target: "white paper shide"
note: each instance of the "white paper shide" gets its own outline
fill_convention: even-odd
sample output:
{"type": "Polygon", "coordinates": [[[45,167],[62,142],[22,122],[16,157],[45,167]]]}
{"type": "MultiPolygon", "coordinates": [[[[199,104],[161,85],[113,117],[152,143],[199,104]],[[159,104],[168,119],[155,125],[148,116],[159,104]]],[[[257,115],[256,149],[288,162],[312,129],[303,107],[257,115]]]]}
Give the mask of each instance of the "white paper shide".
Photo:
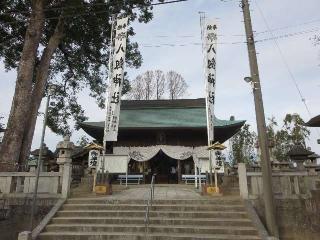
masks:
{"type": "Polygon", "coordinates": [[[111,76],[109,79],[109,89],[107,98],[106,111],[106,118],[104,134],[104,142],[111,141],[117,141],[119,121],[120,111],[121,93],[122,91],[124,74],[125,58],[127,39],[128,17],[125,18],[117,19],[115,27],[115,41],[113,49],[113,55],[111,72],[111,76]]]}

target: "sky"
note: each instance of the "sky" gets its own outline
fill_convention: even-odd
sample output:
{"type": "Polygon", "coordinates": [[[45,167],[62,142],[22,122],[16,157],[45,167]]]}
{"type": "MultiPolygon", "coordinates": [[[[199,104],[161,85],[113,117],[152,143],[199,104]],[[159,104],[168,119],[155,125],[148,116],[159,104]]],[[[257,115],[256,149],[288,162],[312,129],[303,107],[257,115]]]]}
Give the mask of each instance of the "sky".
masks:
{"type": "MultiPolygon", "coordinates": [[[[198,98],[205,96],[203,58],[201,47],[200,20],[199,12],[205,12],[207,19],[217,19],[219,26],[217,56],[217,81],[215,115],[221,119],[228,119],[232,116],[239,120],[246,120],[256,131],[254,102],[251,86],[242,79],[250,74],[242,13],[237,0],[190,0],[173,4],[154,6],[154,19],[149,24],[133,23],[136,34],[132,40],[138,42],[143,59],[143,63],[140,69],[127,69],[131,79],[146,71],[159,69],[165,71],[173,70],[181,74],[189,86],[186,98],[198,98]]],[[[318,14],[320,6],[319,0],[304,0],[302,5],[302,0],[252,0],[251,4],[253,28],[256,34],[256,46],[264,104],[266,118],[274,116],[280,125],[286,113],[298,113],[307,122],[312,116],[320,115],[320,78],[320,47],[314,45],[312,39],[320,30],[320,19],[318,14]],[[301,100],[296,85],[298,86],[309,109],[310,115],[301,100]],[[268,29],[273,30],[271,34],[268,29]]],[[[7,120],[14,91],[16,76],[16,71],[6,72],[0,63],[0,114],[7,120]]],[[[88,92],[84,90],[80,95],[80,101],[90,121],[104,121],[104,111],[98,108],[94,100],[88,96],[88,92]]],[[[307,143],[315,152],[320,153],[320,145],[316,143],[320,136],[320,129],[310,128],[311,132],[310,138],[307,143]]],[[[62,137],[56,135],[47,129],[45,143],[53,150],[62,137]]],[[[39,148],[43,118],[39,116],[37,123],[32,148],[39,148]]],[[[77,142],[81,136],[86,135],[83,130],[73,132],[71,140],[77,142]]],[[[41,109],[43,111],[44,102],[41,109]]]]}

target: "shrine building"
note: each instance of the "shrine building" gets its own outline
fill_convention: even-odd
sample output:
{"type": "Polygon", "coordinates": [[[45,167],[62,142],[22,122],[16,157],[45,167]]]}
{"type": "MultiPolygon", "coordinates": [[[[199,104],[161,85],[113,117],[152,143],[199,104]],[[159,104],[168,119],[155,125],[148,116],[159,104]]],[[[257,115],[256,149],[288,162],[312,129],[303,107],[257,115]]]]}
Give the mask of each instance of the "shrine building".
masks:
{"type": "MultiPolygon", "coordinates": [[[[118,142],[111,142],[107,143],[108,154],[128,155],[129,162],[128,169],[128,174],[142,174],[149,175],[157,173],[157,183],[175,183],[180,182],[182,174],[194,174],[195,167],[200,168],[202,173],[208,170],[208,149],[206,107],[204,98],[198,99],[160,100],[122,100],[121,105],[118,139],[118,142]],[[170,178],[176,170],[176,179],[170,179],[170,178]]],[[[215,141],[223,143],[239,131],[245,122],[241,120],[234,120],[232,116],[229,120],[221,120],[215,117],[214,126],[214,131],[215,141]]],[[[85,122],[81,124],[81,128],[88,134],[102,144],[104,132],[104,121],[99,122],[85,122]]]]}

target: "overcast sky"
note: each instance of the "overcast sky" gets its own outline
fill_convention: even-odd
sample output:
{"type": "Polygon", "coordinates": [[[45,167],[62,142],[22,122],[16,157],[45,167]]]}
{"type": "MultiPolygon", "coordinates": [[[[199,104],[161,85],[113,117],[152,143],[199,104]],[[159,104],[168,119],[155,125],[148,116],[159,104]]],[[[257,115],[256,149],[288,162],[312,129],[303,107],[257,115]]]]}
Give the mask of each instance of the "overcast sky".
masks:
{"type": "MultiPolygon", "coordinates": [[[[217,80],[216,117],[227,120],[232,114],[237,119],[244,119],[255,128],[255,114],[251,86],[242,80],[249,75],[248,57],[245,43],[243,20],[242,13],[238,1],[202,0],[190,0],[185,2],[154,7],[154,18],[151,23],[146,24],[134,23],[136,35],[133,39],[139,43],[144,62],[141,69],[128,69],[130,79],[147,70],[159,69],[165,71],[174,70],[180,73],[185,79],[189,86],[187,98],[195,98],[204,97],[204,75],[202,59],[199,15],[199,11],[206,12],[207,18],[212,19],[217,18],[219,22],[219,43],[217,53],[217,80]]],[[[319,0],[299,0],[253,0],[251,5],[253,25],[256,34],[258,58],[266,117],[275,116],[280,124],[286,113],[299,113],[305,121],[311,119],[303,104],[293,81],[280,54],[270,33],[266,32],[267,28],[262,16],[255,2],[257,2],[270,28],[275,30],[272,35],[279,37],[277,41],[285,59],[306,101],[312,116],[320,114],[319,108],[320,104],[320,68],[319,47],[314,46],[311,38],[320,31],[320,21],[319,14],[320,4],[319,0]]],[[[7,119],[10,109],[16,77],[16,72],[6,72],[0,64],[0,114],[7,119]]],[[[90,121],[102,121],[105,113],[97,107],[85,90],[81,95],[81,102],[90,121]]],[[[310,127],[312,133],[308,142],[314,152],[320,153],[320,146],[315,141],[320,138],[319,130],[310,127]]],[[[53,150],[61,138],[48,130],[45,141],[53,150]]],[[[39,116],[32,148],[38,148],[40,141],[42,118],[39,116]]],[[[86,134],[82,131],[74,132],[72,138],[75,143],[81,136],[86,134]]]]}

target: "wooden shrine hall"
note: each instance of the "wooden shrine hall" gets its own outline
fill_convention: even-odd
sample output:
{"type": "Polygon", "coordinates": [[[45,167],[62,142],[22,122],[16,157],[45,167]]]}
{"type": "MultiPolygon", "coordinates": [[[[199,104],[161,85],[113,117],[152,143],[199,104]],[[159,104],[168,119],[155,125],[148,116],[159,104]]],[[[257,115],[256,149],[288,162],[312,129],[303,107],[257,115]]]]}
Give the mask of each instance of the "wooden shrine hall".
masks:
{"type": "MultiPolygon", "coordinates": [[[[129,160],[128,169],[128,174],[144,174],[146,181],[152,174],[157,173],[157,183],[175,183],[180,182],[182,174],[194,174],[196,166],[203,172],[208,171],[209,161],[207,133],[207,124],[205,100],[203,97],[199,99],[159,100],[122,100],[121,105],[118,140],[117,142],[109,142],[107,145],[107,153],[117,155],[127,155],[129,160]]],[[[238,132],[246,121],[226,120],[214,119],[214,127],[215,141],[224,142],[238,132]]],[[[81,128],[92,137],[102,144],[104,131],[104,121],[99,122],[85,122],[81,124],[81,128]]]]}

